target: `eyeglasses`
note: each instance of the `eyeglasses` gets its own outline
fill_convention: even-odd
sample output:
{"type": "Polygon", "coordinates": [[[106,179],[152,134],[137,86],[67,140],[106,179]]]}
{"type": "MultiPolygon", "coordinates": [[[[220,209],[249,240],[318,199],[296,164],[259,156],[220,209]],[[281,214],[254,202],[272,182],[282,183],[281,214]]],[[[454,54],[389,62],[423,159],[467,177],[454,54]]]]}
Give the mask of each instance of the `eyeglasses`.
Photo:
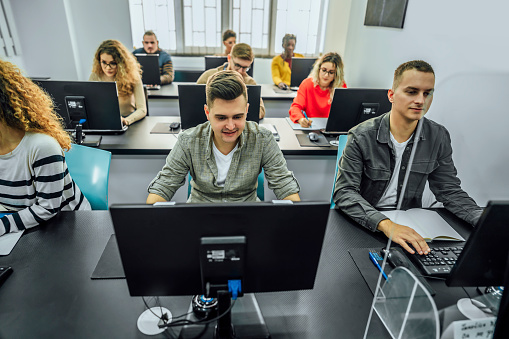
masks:
{"type": "Polygon", "coordinates": [[[250,69],[250,66],[244,66],[237,64],[239,63],[233,62],[235,70],[237,70],[244,69],[247,73],[250,69]]]}
{"type": "Polygon", "coordinates": [[[115,69],[117,67],[117,63],[116,62],[112,62],[108,63],[104,61],[101,61],[102,66],[104,66],[104,68],[108,68],[108,67],[112,69],[115,69]]]}
{"type": "Polygon", "coordinates": [[[324,75],[327,74],[331,76],[335,76],[335,73],[337,72],[333,71],[328,71],[328,70],[324,68],[320,68],[320,70],[324,75]]]}

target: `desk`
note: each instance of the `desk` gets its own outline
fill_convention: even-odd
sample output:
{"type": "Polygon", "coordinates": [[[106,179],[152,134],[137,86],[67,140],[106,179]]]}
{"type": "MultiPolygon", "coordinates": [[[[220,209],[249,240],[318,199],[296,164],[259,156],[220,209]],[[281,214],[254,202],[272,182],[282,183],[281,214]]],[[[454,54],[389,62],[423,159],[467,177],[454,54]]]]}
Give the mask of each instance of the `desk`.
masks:
{"type": "MultiPolygon", "coordinates": [[[[109,193],[109,203],[144,203],[147,195],[147,188],[149,183],[164,166],[166,157],[177,141],[176,136],[171,134],[149,134],[153,127],[158,123],[168,123],[174,121],[179,121],[179,117],[149,116],[130,126],[126,133],[119,135],[104,135],[100,147],[113,153],[110,172],[109,193]]],[[[275,125],[281,137],[279,145],[287,161],[288,167],[295,175],[301,187],[301,199],[329,201],[332,188],[337,151],[337,147],[300,147],[295,134],[305,133],[301,131],[294,131],[283,118],[266,118],[261,122],[275,125]]],[[[176,192],[174,201],[187,201],[187,184],[176,192]]],[[[266,188],[266,200],[275,199],[274,193],[266,188]]]]}
{"type": "MultiPolygon", "coordinates": [[[[160,90],[148,90],[149,103],[148,101],[150,115],[162,115],[179,116],[178,95],[178,84],[191,84],[188,82],[173,82],[172,84],[161,86],[160,90]]],[[[276,93],[274,90],[275,86],[271,84],[260,84],[261,88],[261,96],[264,101],[266,109],[266,115],[269,117],[284,117],[288,116],[288,112],[293,99],[296,95],[296,91],[291,91],[287,93],[276,93]]]]}
{"type": "MultiPolygon", "coordinates": [[[[147,338],[136,329],[136,320],[144,309],[142,299],[130,297],[125,279],[91,280],[90,277],[113,230],[109,211],[79,211],[75,212],[63,212],[47,223],[24,234],[10,255],[0,258],[0,265],[12,265],[14,272],[0,288],[0,338],[147,338]]],[[[273,338],[327,339],[332,338],[362,338],[372,300],[372,295],[348,253],[348,248],[367,247],[382,247],[386,241],[381,233],[373,233],[353,223],[336,210],[331,210],[321,256],[313,290],[256,294],[258,302],[273,338]]],[[[464,295],[460,288],[447,288],[443,282],[431,282],[437,293],[435,300],[439,309],[453,303],[455,299],[464,295]]],[[[161,303],[176,315],[186,313],[191,297],[164,297],[161,303]]],[[[455,228],[463,235],[469,234],[468,226],[461,223],[455,228]]],[[[388,337],[385,333],[370,332],[371,337],[381,338],[388,337]]],[[[381,331],[381,325],[376,316],[374,330],[381,331]]],[[[162,335],[155,338],[166,338],[162,335]]]]}

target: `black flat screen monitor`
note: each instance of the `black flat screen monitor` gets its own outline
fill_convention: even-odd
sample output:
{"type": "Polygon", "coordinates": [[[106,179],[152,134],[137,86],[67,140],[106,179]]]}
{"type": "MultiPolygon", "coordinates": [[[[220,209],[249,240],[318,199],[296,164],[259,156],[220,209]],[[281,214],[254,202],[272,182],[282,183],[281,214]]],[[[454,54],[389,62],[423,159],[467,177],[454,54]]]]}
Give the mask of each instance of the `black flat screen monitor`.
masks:
{"type": "Polygon", "coordinates": [[[347,134],[349,130],[360,123],[383,114],[390,111],[392,106],[387,97],[388,90],[382,89],[336,88],[330,110],[329,115],[324,133],[329,134],[347,134]]]}
{"type": "MultiPolygon", "coordinates": [[[[179,99],[179,111],[182,129],[189,129],[207,121],[203,106],[206,104],[205,84],[178,84],[179,99]]],[[[260,99],[261,93],[261,85],[247,85],[249,109],[248,107],[247,121],[259,122],[260,99]]]]}
{"type": "Polygon", "coordinates": [[[277,204],[270,202],[253,203],[181,204],[170,206],[134,205],[111,205],[110,210],[123,266],[129,290],[131,296],[170,296],[204,294],[200,262],[201,243],[203,238],[232,237],[245,237],[245,243],[242,280],[242,292],[248,293],[313,289],[329,213],[329,204],[324,202],[299,202],[291,204],[277,204]]]}
{"type": "MultiPolygon", "coordinates": [[[[227,62],[227,57],[225,56],[205,56],[205,69],[208,70],[212,68],[216,68],[222,65],[226,62],[227,62]]],[[[255,61],[253,59],[253,61],[248,72],[246,73],[250,76],[253,77],[253,73],[255,61]]]]}
{"type": "Polygon", "coordinates": [[[291,82],[290,87],[294,88],[299,87],[303,80],[307,78],[311,71],[316,60],[316,58],[298,58],[292,57],[291,74],[291,82]]]}
{"type": "Polygon", "coordinates": [[[509,201],[490,201],[484,211],[473,231],[470,235],[461,252],[446,281],[447,286],[498,286],[503,285],[506,271],[509,252],[509,201]]]}
{"type": "Polygon", "coordinates": [[[35,82],[52,97],[55,107],[56,113],[62,117],[67,130],[73,130],[80,119],[85,118],[86,122],[83,125],[83,132],[103,134],[105,133],[120,133],[125,131],[128,127],[122,125],[116,84],[115,82],[73,81],[40,80],[35,82]]]}
{"type": "Polygon", "coordinates": [[[151,86],[161,86],[159,63],[159,54],[135,54],[136,57],[141,66],[143,72],[142,75],[142,80],[143,84],[151,86]]]}

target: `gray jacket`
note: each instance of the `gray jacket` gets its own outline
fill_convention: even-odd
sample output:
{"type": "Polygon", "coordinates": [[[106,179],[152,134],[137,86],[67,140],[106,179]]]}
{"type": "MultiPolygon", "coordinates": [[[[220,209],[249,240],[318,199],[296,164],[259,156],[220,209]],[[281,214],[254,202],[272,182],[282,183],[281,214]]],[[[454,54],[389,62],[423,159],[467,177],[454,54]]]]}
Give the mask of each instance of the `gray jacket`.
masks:
{"type": "MultiPolygon", "coordinates": [[[[336,206],[360,224],[374,231],[381,220],[388,218],[373,207],[379,202],[389,183],[395,166],[395,156],[392,143],[390,139],[390,112],[378,117],[367,121],[353,128],[349,131],[347,143],[339,163],[338,175],[336,179],[333,198],[336,206]]],[[[438,201],[443,203],[444,207],[460,218],[472,224],[476,223],[483,211],[468,194],[461,189],[459,180],[452,158],[452,150],[450,136],[446,128],[424,117],[420,139],[411,170],[403,202],[402,209],[422,207],[422,197],[427,179],[431,190],[438,201]]],[[[414,141],[412,136],[404,152],[400,171],[397,194],[399,198],[406,169],[414,141]]]]}
{"type": "Polygon", "coordinates": [[[178,188],[184,184],[187,174],[191,173],[191,194],[188,202],[233,202],[256,201],[257,178],[263,167],[268,183],[268,187],[273,190],[278,199],[282,199],[292,194],[298,193],[300,189],[297,181],[292,172],[288,170],[285,159],[275,139],[270,131],[260,127],[257,123],[248,121],[240,137],[238,147],[233,156],[224,187],[217,186],[218,171],[213,153],[212,142],[212,131],[209,121],[188,130],[179,135],[178,140],[166,159],[166,164],[149,186],[148,192],[157,194],[169,202],[178,188]]]}

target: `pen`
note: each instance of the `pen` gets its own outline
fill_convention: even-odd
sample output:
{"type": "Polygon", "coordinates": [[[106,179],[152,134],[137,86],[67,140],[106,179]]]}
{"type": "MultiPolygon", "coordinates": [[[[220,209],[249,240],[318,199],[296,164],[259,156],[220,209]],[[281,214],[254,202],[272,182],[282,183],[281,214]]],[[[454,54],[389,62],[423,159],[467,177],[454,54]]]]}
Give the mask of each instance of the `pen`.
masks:
{"type": "MultiPolygon", "coordinates": [[[[302,111],[302,113],[303,113],[305,118],[309,121],[309,119],[305,111],[302,111]]],[[[311,123],[309,127],[313,126],[312,125],[312,123],[311,123]]]]}
{"type": "Polygon", "coordinates": [[[374,265],[375,265],[382,274],[385,279],[388,280],[388,278],[386,274],[382,269],[378,262],[375,258],[372,252],[369,252],[369,256],[374,265]]]}

